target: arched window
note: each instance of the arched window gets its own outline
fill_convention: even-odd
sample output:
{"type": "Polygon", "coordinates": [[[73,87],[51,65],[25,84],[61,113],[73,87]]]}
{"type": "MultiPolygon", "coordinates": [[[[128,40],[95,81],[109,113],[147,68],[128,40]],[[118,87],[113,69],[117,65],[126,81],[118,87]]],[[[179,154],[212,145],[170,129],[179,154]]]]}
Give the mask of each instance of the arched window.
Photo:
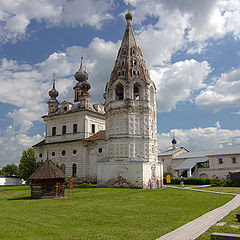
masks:
{"type": "Polygon", "coordinates": [[[60,168],[65,175],[66,172],[66,165],[65,164],[61,164],[60,168]]]}
{"type": "Polygon", "coordinates": [[[72,166],[72,177],[76,177],[77,169],[77,165],[74,163],[72,166]]]}
{"type": "Polygon", "coordinates": [[[123,85],[120,83],[118,83],[115,90],[116,97],[116,101],[123,100],[124,98],[124,94],[123,85]]]}
{"type": "Polygon", "coordinates": [[[151,104],[154,104],[155,99],[154,90],[152,86],[150,89],[150,98],[151,104]]]}
{"type": "Polygon", "coordinates": [[[133,95],[135,100],[140,100],[140,88],[141,88],[140,84],[136,83],[135,83],[133,87],[133,95]]]}

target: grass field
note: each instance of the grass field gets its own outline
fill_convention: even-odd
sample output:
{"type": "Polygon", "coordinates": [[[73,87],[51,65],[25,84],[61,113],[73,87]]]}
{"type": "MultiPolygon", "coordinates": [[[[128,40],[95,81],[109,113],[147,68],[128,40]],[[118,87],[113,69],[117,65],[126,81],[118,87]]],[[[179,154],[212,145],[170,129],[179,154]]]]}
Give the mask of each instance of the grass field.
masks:
{"type": "Polygon", "coordinates": [[[240,227],[240,223],[238,222],[237,221],[235,214],[240,212],[240,207],[238,208],[230,213],[230,214],[220,221],[221,222],[225,222],[227,223],[223,226],[217,226],[215,225],[210,228],[210,229],[197,239],[198,240],[207,240],[211,239],[211,233],[217,232],[220,233],[227,233],[236,234],[240,234],[240,228],[235,228],[231,227],[231,225],[238,226],[240,227]]]}
{"type": "Polygon", "coordinates": [[[21,200],[21,198],[30,195],[30,187],[0,187],[0,239],[29,239],[33,240],[44,239],[102,239],[106,240],[111,239],[155,239],[160,236],[175,229],[209,211],[222,205],[234,197],[227,195],[219,195],[211,193],[206,193],[167,188],[161,189],[151,190],[99,188],[92,187],[78,188],[74,190],[73,198],[63,199],[21,200]]]}

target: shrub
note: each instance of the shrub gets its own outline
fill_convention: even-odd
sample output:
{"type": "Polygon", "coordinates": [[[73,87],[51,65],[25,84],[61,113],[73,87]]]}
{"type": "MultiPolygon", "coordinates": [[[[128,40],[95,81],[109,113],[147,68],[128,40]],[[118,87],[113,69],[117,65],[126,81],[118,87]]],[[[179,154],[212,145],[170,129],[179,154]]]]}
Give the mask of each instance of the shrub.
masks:
{"type": "Polygon", "coordinates": [[[211,180],[211,185],[217,187],[223,187],[226,183],[227,182],[218,178],[215,178],[211,180]]]}

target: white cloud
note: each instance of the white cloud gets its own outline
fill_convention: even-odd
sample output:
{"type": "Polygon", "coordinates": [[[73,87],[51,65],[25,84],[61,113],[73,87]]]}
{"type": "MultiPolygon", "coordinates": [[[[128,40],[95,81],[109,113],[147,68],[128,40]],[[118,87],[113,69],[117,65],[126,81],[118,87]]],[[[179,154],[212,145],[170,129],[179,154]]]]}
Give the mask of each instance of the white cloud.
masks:
{"type": "Polygon", "coordinates": [[[154,44],[155,39],[159,39],[159,44],[154,55],[160,54],[166,57],[166,53],[169,54],[166,49],[170,52],[170,56],[175,51],[181,49],[189,43],[194,45],[187,51],[190,53],[200,53],[207,45],[207,40],[223,38],[227,34],[232,34],[235,38],[239,38],[240,34],[240,1],[236,0],[204,0],[200,1],[184,0],[179,1],[173,0],[164,1],[154,0],[148,0],[146,5],[146,0],[135,0],[130,3],[135,7],[132,11],[134,14],[134,20],[138,23],[142,23],[150,16],[156,18],[156,23],[147,27],[155,30],[151,32],[154,44]],[[161,43],[165,48],[165,52],[161,52],[162,48],[161,43]],[[164,41],[165,37],[169,41],[164,41]]]}
{"type": "Polygon", "coordinates": [[[111,15],[107,11],[112,8],[113,4],[111,0],[87,0],[89,1],[81,0],[75,0],[71,1],[65,0],[41,0],[43,1],[35,0],[28,1],[26,0],[2,0],[0,3],[0,41],[4,43],[10,40],[15,41],[25,36],[29,25],[32,20],[40,22],[44,20],[48,27],[53,26],[62,26],[63,24],[73,26],[78,26],[89,25],[95,27],[99,29],[101,26],[103,21],[111,18],[111,15]]]}
{"type": "Polygon", "coordinates": [[[170,111],[176,107],[176,104],[180,101],[189,101],[192,95],[195,91],[205,87],[204,80],[208,75],[211,69],[207,62],[199,62],[195,60],[191,59],[192,60],[187,60],[178,62],[174,64],[164,68],[155,69],[150,71],[151,76],[157,87],[157,105],[158,111],[170,111]]]}
{"type": "Polygon", "coordinates": [[[198,106],[215,111],[215,112],[225,108],[232,107],[239,107],[240,105],[240,98],[239,94],[240,88],[240,67],[239,67],[227,73],[223,73],[219,78],[217,78],[213,84],[208,86],[206,89],[202,90],[198,96],[196,97],[195,102],[198,106]]]}
{"type": "Polygon", "coordinates": [[[158,134],[158,141],[159,151],[163,151],[171,148],[172,133],[174,132],[177,141],[177,145],[184,147],[191,151],[212,150],[220,148],[224,145],[231,144],[239,144],[240,134],[240,130],[221,129],[219,121],[214,125],[218,125],[214,127],[201,128],[201,127],[197,128],[187,129],[173,129],[168,133],[164,133],[158,134]]]}
{"type": "Polygon", "coordinates": [[[19,163],[21,156],[23,150],[25,150],[41,140],[42,138],[43,137],[38,134],[33,136],[29,136],[25,134],[20,132],[16,132],[12,126],[10,125],[4,131],[0,131],[1,135],[0,140],[0,167],[2,167],[10,163],[19,163]]]}

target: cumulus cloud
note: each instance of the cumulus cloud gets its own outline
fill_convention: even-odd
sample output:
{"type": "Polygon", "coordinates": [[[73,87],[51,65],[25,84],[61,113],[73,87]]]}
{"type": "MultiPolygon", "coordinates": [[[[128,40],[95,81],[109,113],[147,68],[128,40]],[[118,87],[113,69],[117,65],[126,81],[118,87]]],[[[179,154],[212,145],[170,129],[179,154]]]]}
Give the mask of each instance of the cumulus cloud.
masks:
{"type": "Polygon", "coordinates": [[[9,125],[5,130],[0,131],[1,135],[0,140],[0,168],[5,166],[6,164],[13,163],[19,163],[21,157],[22,151],[30,147],[34,144],[40,141],[43,137],[38,134],[33,136],[29,136],[23,133],[15,131],[13,126],[9,125]]]}
{"type": "Polygon", "coordinates": [[[205,87],[204,80],[212,70],[206,61],[200,62],[192,59],[178,62],[174,64],[164,68],[154,69],[150,71],[151,76],[157,87],[157,105],[158,111],[170,111],[176,107],[177,102],[190,100],[192,95],[195,91],[205,87]]]}
{"type": "Polygon", "coordinates": [[[40,22],[44,21],[48,26],[60,26],[63,24],[73,26],[78,26],[89,25],[95,27],[99,29],[101,26],[103,21],[112,17],[107,11],[111,8],[113,4],[111,0],[90,0],[86,1],[82,0],[75,0],[71,1],[65,0],[56,1],[48,0],[41,0],[43,1],[33,0],[29,1],[23,0],[2,0],[0,3],[0,41],[4,43],[10,40],[15,41],[25,36],[29,25],[32,20],[40,22]]]}
{"type": "Polygon", "coordinates": [[[240,134],[240,130],[221,129],[219,121],[217,121],[213,127],[201,128],[202,127],[197,128],[187,129],[173,129],[167,133],[162,133],[158,134],[158,141],[159,151],[163,151],[171,148],[171,142],[173,131],[177,140],[177,145],[184,147],[191,151],[212,150],[220,148],[228,144],[239,144],[240,140],[239,138],[240,134]]]}
{"type": "MultiPolygon", "coordinates": [[[[148,26],[146,30],[143,33],[144,36],[153,35],[153,41],[158,38],[159,42],[158,49],[162,50],[161,43],[165,48],[164,52],[160,51],[158,52],[167,59],[177,50],[188,47],[190,42],[191,46],[188,50],[188,53],[200,53],[207,45],[207,40],[212,39],[218,39],[227,34],[232,34],[235,38],[239,38],[240,34],[240,21],[239,17],[240,11],[240,2],[237,0],[205,0],[199,1],[183,0],[179,1],[171,0],[166,1],[152,0],[148,0],[146,5],[146,0],[135,0],[130,3],[134,6],[133,12],[137,23],[142,24],[149,16],[155,18],[156,22],[148,26]],[[165,42],[165,38],[170,40],[165,42]],[[166,52],[166,47],[170,53],[166,52]],[[173,37],[174,41],[171,41],[173,37]]],[[[154,53],[153,56],[158,54],[154,53]]]]}
{"type": "Polygon", "coordinates": [[[203,108],[210,109],[216,112],[222,109],[230,107],[239,107],[240,105],[240,98],[239,94],[240,88],[240,68],[237,68],[227,73],[224,73],[205,89],[201,91],[199,95],[196,97],[195,102],[197,105],[203,108]]]}

